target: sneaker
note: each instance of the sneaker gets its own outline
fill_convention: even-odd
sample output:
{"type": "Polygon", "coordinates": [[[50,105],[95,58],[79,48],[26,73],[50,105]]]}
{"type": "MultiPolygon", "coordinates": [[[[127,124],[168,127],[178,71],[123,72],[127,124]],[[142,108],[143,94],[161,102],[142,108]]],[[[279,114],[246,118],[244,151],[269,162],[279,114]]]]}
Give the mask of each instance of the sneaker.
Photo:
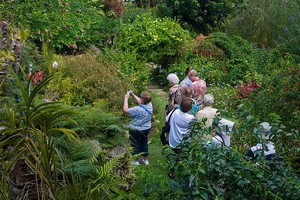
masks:
{"type": "Polygon", "coordinates": [[[142,161],[145,165],[149,165],[149,163],[148,159],[143,159],[142,161]]]}
{"type": "Polygon", "coordinates": [[[132,160],[131,165],[139,165],[139,161],[133,161],[132,160]]]}

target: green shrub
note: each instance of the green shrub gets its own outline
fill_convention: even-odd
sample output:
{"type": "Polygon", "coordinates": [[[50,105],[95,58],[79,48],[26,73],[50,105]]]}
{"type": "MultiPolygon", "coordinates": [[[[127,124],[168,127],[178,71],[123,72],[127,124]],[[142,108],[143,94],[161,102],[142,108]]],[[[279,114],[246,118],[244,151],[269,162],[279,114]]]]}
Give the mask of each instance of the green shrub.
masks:
{"type": "Polygon", "coordinates": [[[69,86],[66,91],[60,91],[62,95],[61,97],[62,99],[66,98],[69,99],[81,97],[77,101],[73,101],[71,105],[82,105],[81,102],[88,103],[92,103],[98,99],[102,99],[106,100],[109,104],[112,110],[116,109],[120,109],[123,103],[123,95],[129,88],[130,82],[125,81],[127,77],[122,74],[121,70],[117,64],[104,58],[98,60],[96,56],[89,53],[81,55],[75,56],[68,56],[64,58],[64,63],[65,67],[63,77],[68,77],[65,81],[69,79],[72,82],[69,82],[69,86]],[[65,95],[71,95],[68,97],[65,95]]]}
{"type": "Polygon", "coordinates": [[[300,65],[293,65],[291,66],[285,66],[281,68],[278,65],[269,76],[265,76],[264,82],[262,82],[261,86],[257,92],[256,96],[251,100],[252,107],[252,111],[262,117],[270,115],[272,113],[276,113],[280,116],[280,120],[289,127],[294,128],[298,128],[298,124],[300,123],[299,115],[296,113],[299,112],[300,103],[300,92],[299,88],[300,70],[300,65]]]}
{"type": "Polygon", "coordinates": [[[107,60],[114,63],[118,66],[120,70],[117,71],[119,76],[124,78],[123,80],[125,84],[130,89],[138,93],[142,92],[142,91],[146,90],[148,83],[151,78],[150,75],[152,70],[151,66],[147,65],[145,60],[138,59],[139,56],[136,54],[132,54],[132,52],[125,50],[127,51],[116,51],[112,49],[105,48],[104,50],[104,54],[100,54],[97,59],[100,60],[107,60]]]}
{"type": "Polygon", "coordinates": [[[97,44],[99,40],[95,36],[100,28],[99,24],[104,16],[103,11],[96,4],[100,4],[92,1],[76,1],[72,0],[67,2],[57,1],[53,1],[47,2],[42,0],[31,2],[3,2],[0,4],[1,8],[1,17],[18,27],[30,30],[31,34],[31,40],[40,45],[45,42],[52,45],[56,49],[61,52],[71,53],[74,51],[82,51],[91,44],[97,44]]]}
{"type": "Polygon", "coordinates": [[[120,31],[120,35],[117,42],[117,46],[124,51],[128,51],[137,55],[139,59],[145,60],[148,62],[152,62],[160,64],[164,64],[174,60],[179,53],[181,46],[186,39],[188,39],[188,32],[181,28],[181,27],[177,21],[168,18],[162,19],[154,19],[150,17],[146,16],[142,16],[137,19],[131,24],[122,24],[120,31]]]}
{"type": "Polygon", "coordinates": [[[234,37],[218,32],[219,33],[214,33],[202,40],[193,42],[194,55],[187,58],[183,57],[179,59],[178,63],[169,67],[166,71],[161,73],[164,76],[172,72],[177,72],[181,81],[184,76],[185,67],[189,66],[193,67],[199,74],[202,79],[206,80],[207,84],[226,84],[235,85],[241,82],[243,82],[254,77],[255,71],[258,67],[257,65],[258,61],[256,58],[256,51],[250,43],[240,37],[234,37]]]}
{"type": "MultiPolygon", "coordinates": [[[[299,12],[291,13],[289,17],[288,16],[289,23],[286,24],[286,27],[285,27],[283,32],[279,35],[277,40],[276,43],[279,47],[280,50],[284,53],[288,53],[293,54],[298,63],[300,62],[300,42],[298,38],[298,37],[300,33],[300,29],[299,25],[300,17],[299,12]]],[[[299,10],[299,5],[297,10],[299,10]]]]}
{"type": "Polygon", "coordinates": [[[144,8],[138,7],[132,4],[128,4],[126,5],[125,5],[122,13],[121,18],[124,24],[125,23],[131,23],[135,21],[138,17],[139,16],[147,15],[148,16],[153,18],[153,19],[157,18],[156,16],[155,9],[148,8],[144,8]]]}
{"type": "MultiPolygon", "coordinates": [[[[180,146],[181,150],[176,156],[170,148],[165,148],[164,152],[168,159],[169,168],[175,171],[175,178],[172,182],[172,187],[167,187],[163,194],[166,200],[169,198],[178,199],[252,199],[268,198],[294,199],[300,194],[299,185],[299,178],[292,172],[291,168],[287,167],[281,160],[266,161],[263,157],[257,160],[257,164],[241,159],[245,152],[240,153],[234,149],[224,146],[217,148],[212,144],[207,143],[207,139],[205,135],[210,133],[209,131],[201,128],[199,122],[193,125],[190,139],[184,140],[180,146]]],[[[235,131],[232,136],[235,137],[235,131]]],[[[256,134],[254,129],[253,134],[256,134]]],[[[235,146],[235,143],[230,146],[235,146]]]]}

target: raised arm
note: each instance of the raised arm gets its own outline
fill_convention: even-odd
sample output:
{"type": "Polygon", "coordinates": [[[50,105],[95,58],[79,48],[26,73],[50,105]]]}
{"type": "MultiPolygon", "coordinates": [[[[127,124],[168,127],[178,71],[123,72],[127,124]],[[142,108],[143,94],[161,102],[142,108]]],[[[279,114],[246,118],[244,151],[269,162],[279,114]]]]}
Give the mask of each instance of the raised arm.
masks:
{"type": "Polygon", "coordinates": [[[141,102],[140,98],[133,93],[133,91],[131,91],[129,92],[130,96],[132,96],[137,104],[140,105],[141,103],[141,102]]]}
{"type": "Polygon", "coordinates": [[[129,97],[129,93],[127,92],[124,96],[123,111],[123,113],[129,115],[128,102],[129,97]]]}

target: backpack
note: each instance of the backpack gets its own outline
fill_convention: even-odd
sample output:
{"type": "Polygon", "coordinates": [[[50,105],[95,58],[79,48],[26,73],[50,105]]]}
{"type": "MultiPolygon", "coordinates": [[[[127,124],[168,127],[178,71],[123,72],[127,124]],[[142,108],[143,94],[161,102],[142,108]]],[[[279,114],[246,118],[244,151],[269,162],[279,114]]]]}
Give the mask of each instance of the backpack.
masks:
{"type": "Polygon", "coordinates": [[[175,107],[171,113],[169,118],[167,122],[165,122],[165,124],[162,128],[162,130],[160,136],[160,140],[163,145],[167,145],[168,143],[167,137],[168,137],[170,130],[170,124],[169,124],[171,117],[173,113],[176,109],[175,107]]]}

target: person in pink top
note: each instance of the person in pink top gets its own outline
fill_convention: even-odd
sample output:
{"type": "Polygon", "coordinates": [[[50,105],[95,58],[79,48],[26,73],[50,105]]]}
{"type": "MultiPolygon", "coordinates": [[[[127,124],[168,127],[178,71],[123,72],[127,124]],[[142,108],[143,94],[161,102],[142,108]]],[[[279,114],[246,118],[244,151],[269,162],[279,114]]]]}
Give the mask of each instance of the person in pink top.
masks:
{"type": "MultiPolygon", "coordinates": [[[[195,99],[198,105],[202,105],[203,99],[206,92],[206,82],[198,77],[199,76],[192,76],[191,78],[192,82],[191,86],[190,86],[192,90],[192,98],[195,99]]],[[[196,70],[195,73],[197,74],[196,70]]],[[[191,71],[193,71],[192,69],[191,71]]]]}

